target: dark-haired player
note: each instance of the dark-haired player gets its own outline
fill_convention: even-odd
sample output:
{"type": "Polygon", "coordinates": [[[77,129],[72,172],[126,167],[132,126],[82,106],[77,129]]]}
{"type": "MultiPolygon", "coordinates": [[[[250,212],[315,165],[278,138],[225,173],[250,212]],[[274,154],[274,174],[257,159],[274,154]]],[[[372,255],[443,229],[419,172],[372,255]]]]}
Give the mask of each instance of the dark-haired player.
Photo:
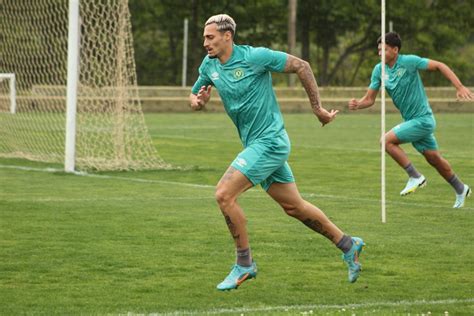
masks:
{"type": "MultiPolygon", "coordinates": [[[[386,33],[386,43],[385,54],[386,62],[385,69],[386,77],[384,82],[387,91],[397,108],[400,112],[404,121],[385,134],[385,145],[386,151],[407,173],[409,178],[405,188],[399,193],[403,196],[414,192],[417,188],[422,187],[426,184],[426,179],[413,165],[399,144],[411,143],[454,189],[457,194],[453,208],[459,208],[463,207],[466,197],[470,195],[471,191],[470,187],[462,182],[454,172],[446,159],[441,156],[434,134],[436,122],[425,92],[423,84],[419,74],[419,70],[439,71],[453,84],[457,91],[457,99],[473,100],[474,96],[470,90],[464,86],[455,74],[448,66],[441,62],[413,55],[400,54],[401,44],[400,36],[394,32],[386,33]]],[[[359,100],[353,98],[349,102],[349,109],[354,110],[366,108],[373,105],[381,85],[381,62],[374,67],[369,87],[365,96],[359,100]]],[[[381,38],[378,42],[379,55],[381,55],[381,38]]]]}

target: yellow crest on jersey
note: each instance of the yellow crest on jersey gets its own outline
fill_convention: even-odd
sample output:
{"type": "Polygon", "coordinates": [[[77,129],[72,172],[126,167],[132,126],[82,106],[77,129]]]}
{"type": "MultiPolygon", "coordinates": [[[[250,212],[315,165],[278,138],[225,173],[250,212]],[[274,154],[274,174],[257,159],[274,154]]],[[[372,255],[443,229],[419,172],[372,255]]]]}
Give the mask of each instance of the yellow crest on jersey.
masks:
{"type": "Polygon", "coordinates": [[[233,75],[235,79],[238,79],[244,76],[244,71],[240,68],[238,68],[233,71],[233,75]]]}

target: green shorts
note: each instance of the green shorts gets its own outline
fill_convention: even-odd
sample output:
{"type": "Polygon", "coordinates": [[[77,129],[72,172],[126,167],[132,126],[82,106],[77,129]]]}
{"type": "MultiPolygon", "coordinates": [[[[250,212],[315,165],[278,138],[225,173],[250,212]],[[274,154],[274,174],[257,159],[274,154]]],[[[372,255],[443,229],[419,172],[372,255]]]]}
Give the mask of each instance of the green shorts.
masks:
{"type": "Polygon", "coordinates": [[[293,174],[287,161],[290,151],[290,144],[287,133],[271,139],[257,141],[247,147],[241,152],[238,155],[232,163],[231,166],[244,174],[254,186],[260,184],[266,192],[273,183],[290,183],[294,182],[293,174]]]}
{"type": "Polygon", "coordinates": [[[433,133],[435,129],[436,125],[436,121],[432,115],[426,115],[421,117],[415,118],[404,122],[394,127],[392,130],[401,143],[411,143],[418,152],[422,153],[426,150],[438,150],[438,145],[435,137],[433,133]]]}

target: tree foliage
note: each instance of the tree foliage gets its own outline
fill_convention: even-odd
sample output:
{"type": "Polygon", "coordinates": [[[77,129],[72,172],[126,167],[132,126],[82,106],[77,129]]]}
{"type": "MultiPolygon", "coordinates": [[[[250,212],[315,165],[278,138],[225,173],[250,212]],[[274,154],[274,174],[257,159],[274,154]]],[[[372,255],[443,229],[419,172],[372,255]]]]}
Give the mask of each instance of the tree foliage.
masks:
{"type": "MultiPolygon", "coordinates": [[[[188,65],[187,84],[192,84],[197,76],[197,70],[205,54],[202,44],[203,25],[209,16],[225,12],[236,20],[237,26],[236,43],[257,46],[265,46],[285,51],[287,47],[288,4],[286,0],[223,0],[219,1],[189,0],[130,0],[139,83],[145,85],[181,85],[183,38],[183,21],[186,17],[189,21],[188,65]]],[[[313,0],[298,2],[297,29],[297,47],[300,52],[299,56],[311,63],[318,81],[322,85],[366,85],[372,69],[378,61],[376,42],[380,34],[380,0],[374,0],[313,0]]],[[[474,42],[472,0],[387,0],[387,22],[392,20],[395,30],[401,34],[403,46],[402,53],[410,53],[445,62],[454,70],[465,84],[474,85],[474,68],[472,61],[474,42]]],[[[425,83],[432,85],[446,85],[450,83],[438,74],[424,74],[425,83]]],[[[280,79],[279,84],[287,82],[280,79]]]]}

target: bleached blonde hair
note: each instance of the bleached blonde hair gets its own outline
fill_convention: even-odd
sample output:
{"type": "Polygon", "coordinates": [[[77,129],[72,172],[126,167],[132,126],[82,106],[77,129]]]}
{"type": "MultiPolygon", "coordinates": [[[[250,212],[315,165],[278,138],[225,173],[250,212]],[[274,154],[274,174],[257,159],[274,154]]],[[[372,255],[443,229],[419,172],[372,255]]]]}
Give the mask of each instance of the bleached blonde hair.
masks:
{"type": "Polygon", "coordinates": [[[206,26],[210,24],[215,23],[217,24],[217,29],[219,32],[223,32],[230,31],[233,37],[235,33],[236,29],[236,24],[233,18],[226,14],[220,14],[212,16],[206,21],[205,26],[206,26]]]}

